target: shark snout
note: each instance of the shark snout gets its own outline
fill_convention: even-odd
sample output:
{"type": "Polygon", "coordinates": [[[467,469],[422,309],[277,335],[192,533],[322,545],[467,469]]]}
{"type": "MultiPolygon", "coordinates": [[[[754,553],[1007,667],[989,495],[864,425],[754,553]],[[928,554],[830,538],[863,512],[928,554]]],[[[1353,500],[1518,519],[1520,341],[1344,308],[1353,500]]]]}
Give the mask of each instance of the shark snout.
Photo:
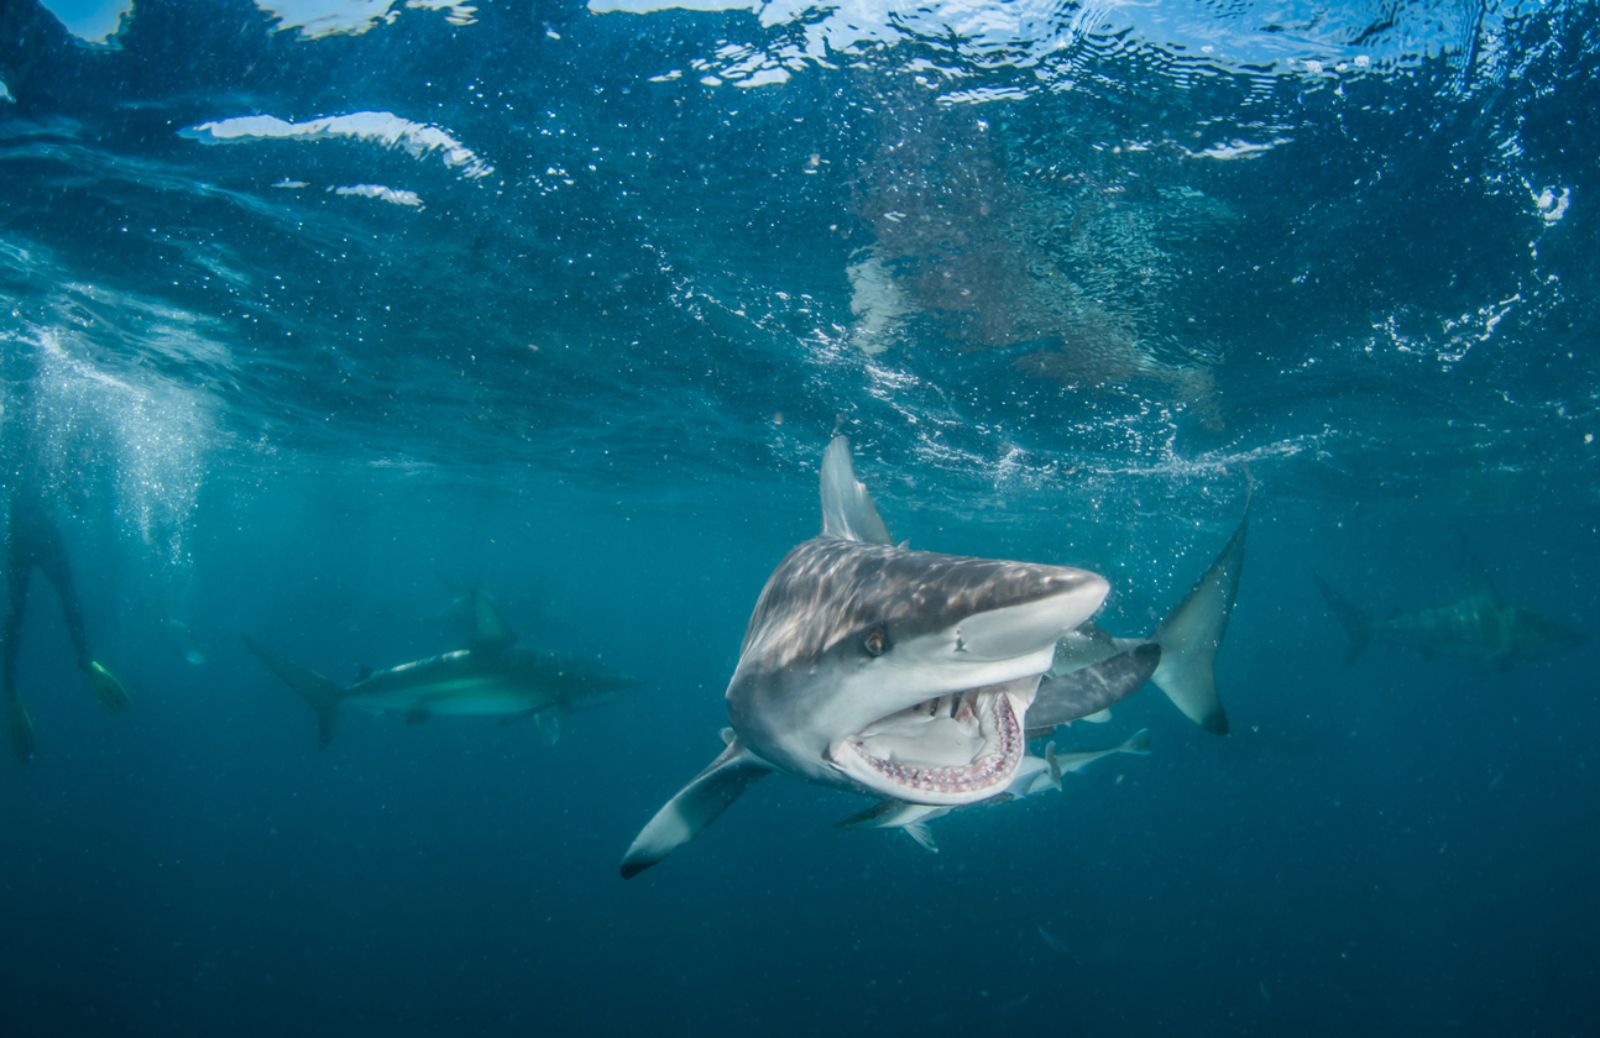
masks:
{"type": "Polygon", "coordinates": [[[1110,589],[1107,581],[1096,573],[1065,567],[1026,565],[1023,573],[1013,572],[987,605],[957,623],[958,651],[975,660],[998,660],[1030,654],[1046,645],[1053,646],[1058,636],[1086,622],[1099,608],[1110,589]]]}

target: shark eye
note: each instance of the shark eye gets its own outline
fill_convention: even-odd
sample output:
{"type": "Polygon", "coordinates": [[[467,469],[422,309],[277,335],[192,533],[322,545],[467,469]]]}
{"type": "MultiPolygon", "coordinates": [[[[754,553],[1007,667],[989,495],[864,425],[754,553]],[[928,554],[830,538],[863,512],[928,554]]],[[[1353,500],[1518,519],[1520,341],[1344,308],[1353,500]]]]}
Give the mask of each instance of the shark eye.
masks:
{"type": "Polygon", "coordinates": [[[881,656],[892,647],[886,629],[881,623],[868,629],[862,637],[862,647],[867,654],[873,657],[881,656]]]}

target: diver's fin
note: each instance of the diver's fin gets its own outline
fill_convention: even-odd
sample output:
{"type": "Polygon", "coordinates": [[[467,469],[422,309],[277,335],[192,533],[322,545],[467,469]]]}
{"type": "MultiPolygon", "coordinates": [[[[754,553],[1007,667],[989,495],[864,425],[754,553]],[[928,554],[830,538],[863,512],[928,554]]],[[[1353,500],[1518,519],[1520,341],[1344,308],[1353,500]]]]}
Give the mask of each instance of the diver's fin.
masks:
{"type": "Polygon", "coordinates": [[[1368,617],[1356,605],[1341,594],[1316,572],[1312,570],[1312,577],[1324,599],[1344,630],[1349,642],[1344,662],[1348,665],[1359,657],[1370,642],[1371,623],[1368,617]]]}
{"type": "Polygon", "coordinates": [[[939,849],[925,822],[919,821],[910,823],[902,827],[903,832],[925,850],[935,854],[939,853],[939,849]]]}
{"type": "Polygon", "coordinates": [[[30,715],[19,697],[9,693],[5,698],[5,710],[10,740],[13,752],[18,759],[25,763],[35,757],[37,745],[30,715]]]}
{"type": "Polygon", "coordinates": [[[767,765],[735,741],[727,746],[717,758],[661,808],[636,837],[626,853],[620,867],[622,878],[629,879],[662,860],[709,825],[752,784],[771,772],[767,765]]]}
{"type": "Polygon", "coordinates": [[[486,652],[506,648],[518,641],[517,636],[505,620],[497,605],[485,594],[477,590],[467,592],[466,602],[471,628],[466,647],[472,650],[486,652]]]}
{"type": "Polygon", "coordinates": [[[853,467],[848,440],[842,435],[836,435],[826,449],[821,472],[821,497],[823,521],[822,535],[880,544],[891,544],[891,538],[866,487],[857,480],[853,467]]]}
{"type": "Polygon", "coordinates": [[[1100,714],[1141,686],[1157,672],[1164,651],[1154,642],[1145,642],[1096,664],[1057,676],[1047,675],[1041,680],[1033,703],[1028,709],[1025,719],[1029,732],[1048,731],[1059,725],[1100,714]]]}
{"type": "Polygon", "coordinates": [[[1180,603],[1161,622],[1152,638],[1163,649],[1160,663],[1151,679],[1182,712],[1209,732],[1226,735],[1230,724],[1215,687],[1214,661],[1235,602],[1248,532],[1249,504],[1247,500],[1245,514],[1226,546],[1180,603]]]}
{"type": "Polygon", "coordinates": [[[333,735],[338,705],[343,692],[336,683],[263,647],[247,635],[242,637],[246,648],[254,655],[276,676],[290,686],[315,712],[318,720],[319,746],[327,747],[333,735]]]}
{"type": "Polygon", "coordinates": [[[122,684],[111,671],[98,661],[91,660],[85,671],[93,695],[105,708],[114,712],[127,708],[130,702],[130,697],[122,684]]]}

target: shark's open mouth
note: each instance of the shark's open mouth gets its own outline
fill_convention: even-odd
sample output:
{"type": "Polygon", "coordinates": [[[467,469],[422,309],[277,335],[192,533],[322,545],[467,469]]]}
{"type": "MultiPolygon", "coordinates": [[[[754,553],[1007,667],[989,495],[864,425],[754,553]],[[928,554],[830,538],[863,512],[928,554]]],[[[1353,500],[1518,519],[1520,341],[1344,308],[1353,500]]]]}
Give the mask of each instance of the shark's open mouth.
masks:
{"type": "Polygon", "coordinates": [[[1037,677],[938,696],[883,718],[834,746],[830,757],[839,768],[875,792],[913,802],[932,804],[971,804],[1003,791],[1015,775],[1024,754],[1024,736],[1021,721],[1037,682],[1037,677]]]}

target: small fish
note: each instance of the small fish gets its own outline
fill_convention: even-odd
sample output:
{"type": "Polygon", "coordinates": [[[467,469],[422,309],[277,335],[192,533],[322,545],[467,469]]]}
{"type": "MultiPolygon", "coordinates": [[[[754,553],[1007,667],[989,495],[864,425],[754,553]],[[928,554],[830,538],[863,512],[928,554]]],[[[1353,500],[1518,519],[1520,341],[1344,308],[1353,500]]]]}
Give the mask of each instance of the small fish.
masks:
{"type": "Polygon", "coordinates": [[[1053,950],[1061,954],[1065,954],[1069,953],[1069,949],[1065,942],[1041,925],[1037,925],[1037,930],[1040,936],[1046,944],[1053,950]]]}

